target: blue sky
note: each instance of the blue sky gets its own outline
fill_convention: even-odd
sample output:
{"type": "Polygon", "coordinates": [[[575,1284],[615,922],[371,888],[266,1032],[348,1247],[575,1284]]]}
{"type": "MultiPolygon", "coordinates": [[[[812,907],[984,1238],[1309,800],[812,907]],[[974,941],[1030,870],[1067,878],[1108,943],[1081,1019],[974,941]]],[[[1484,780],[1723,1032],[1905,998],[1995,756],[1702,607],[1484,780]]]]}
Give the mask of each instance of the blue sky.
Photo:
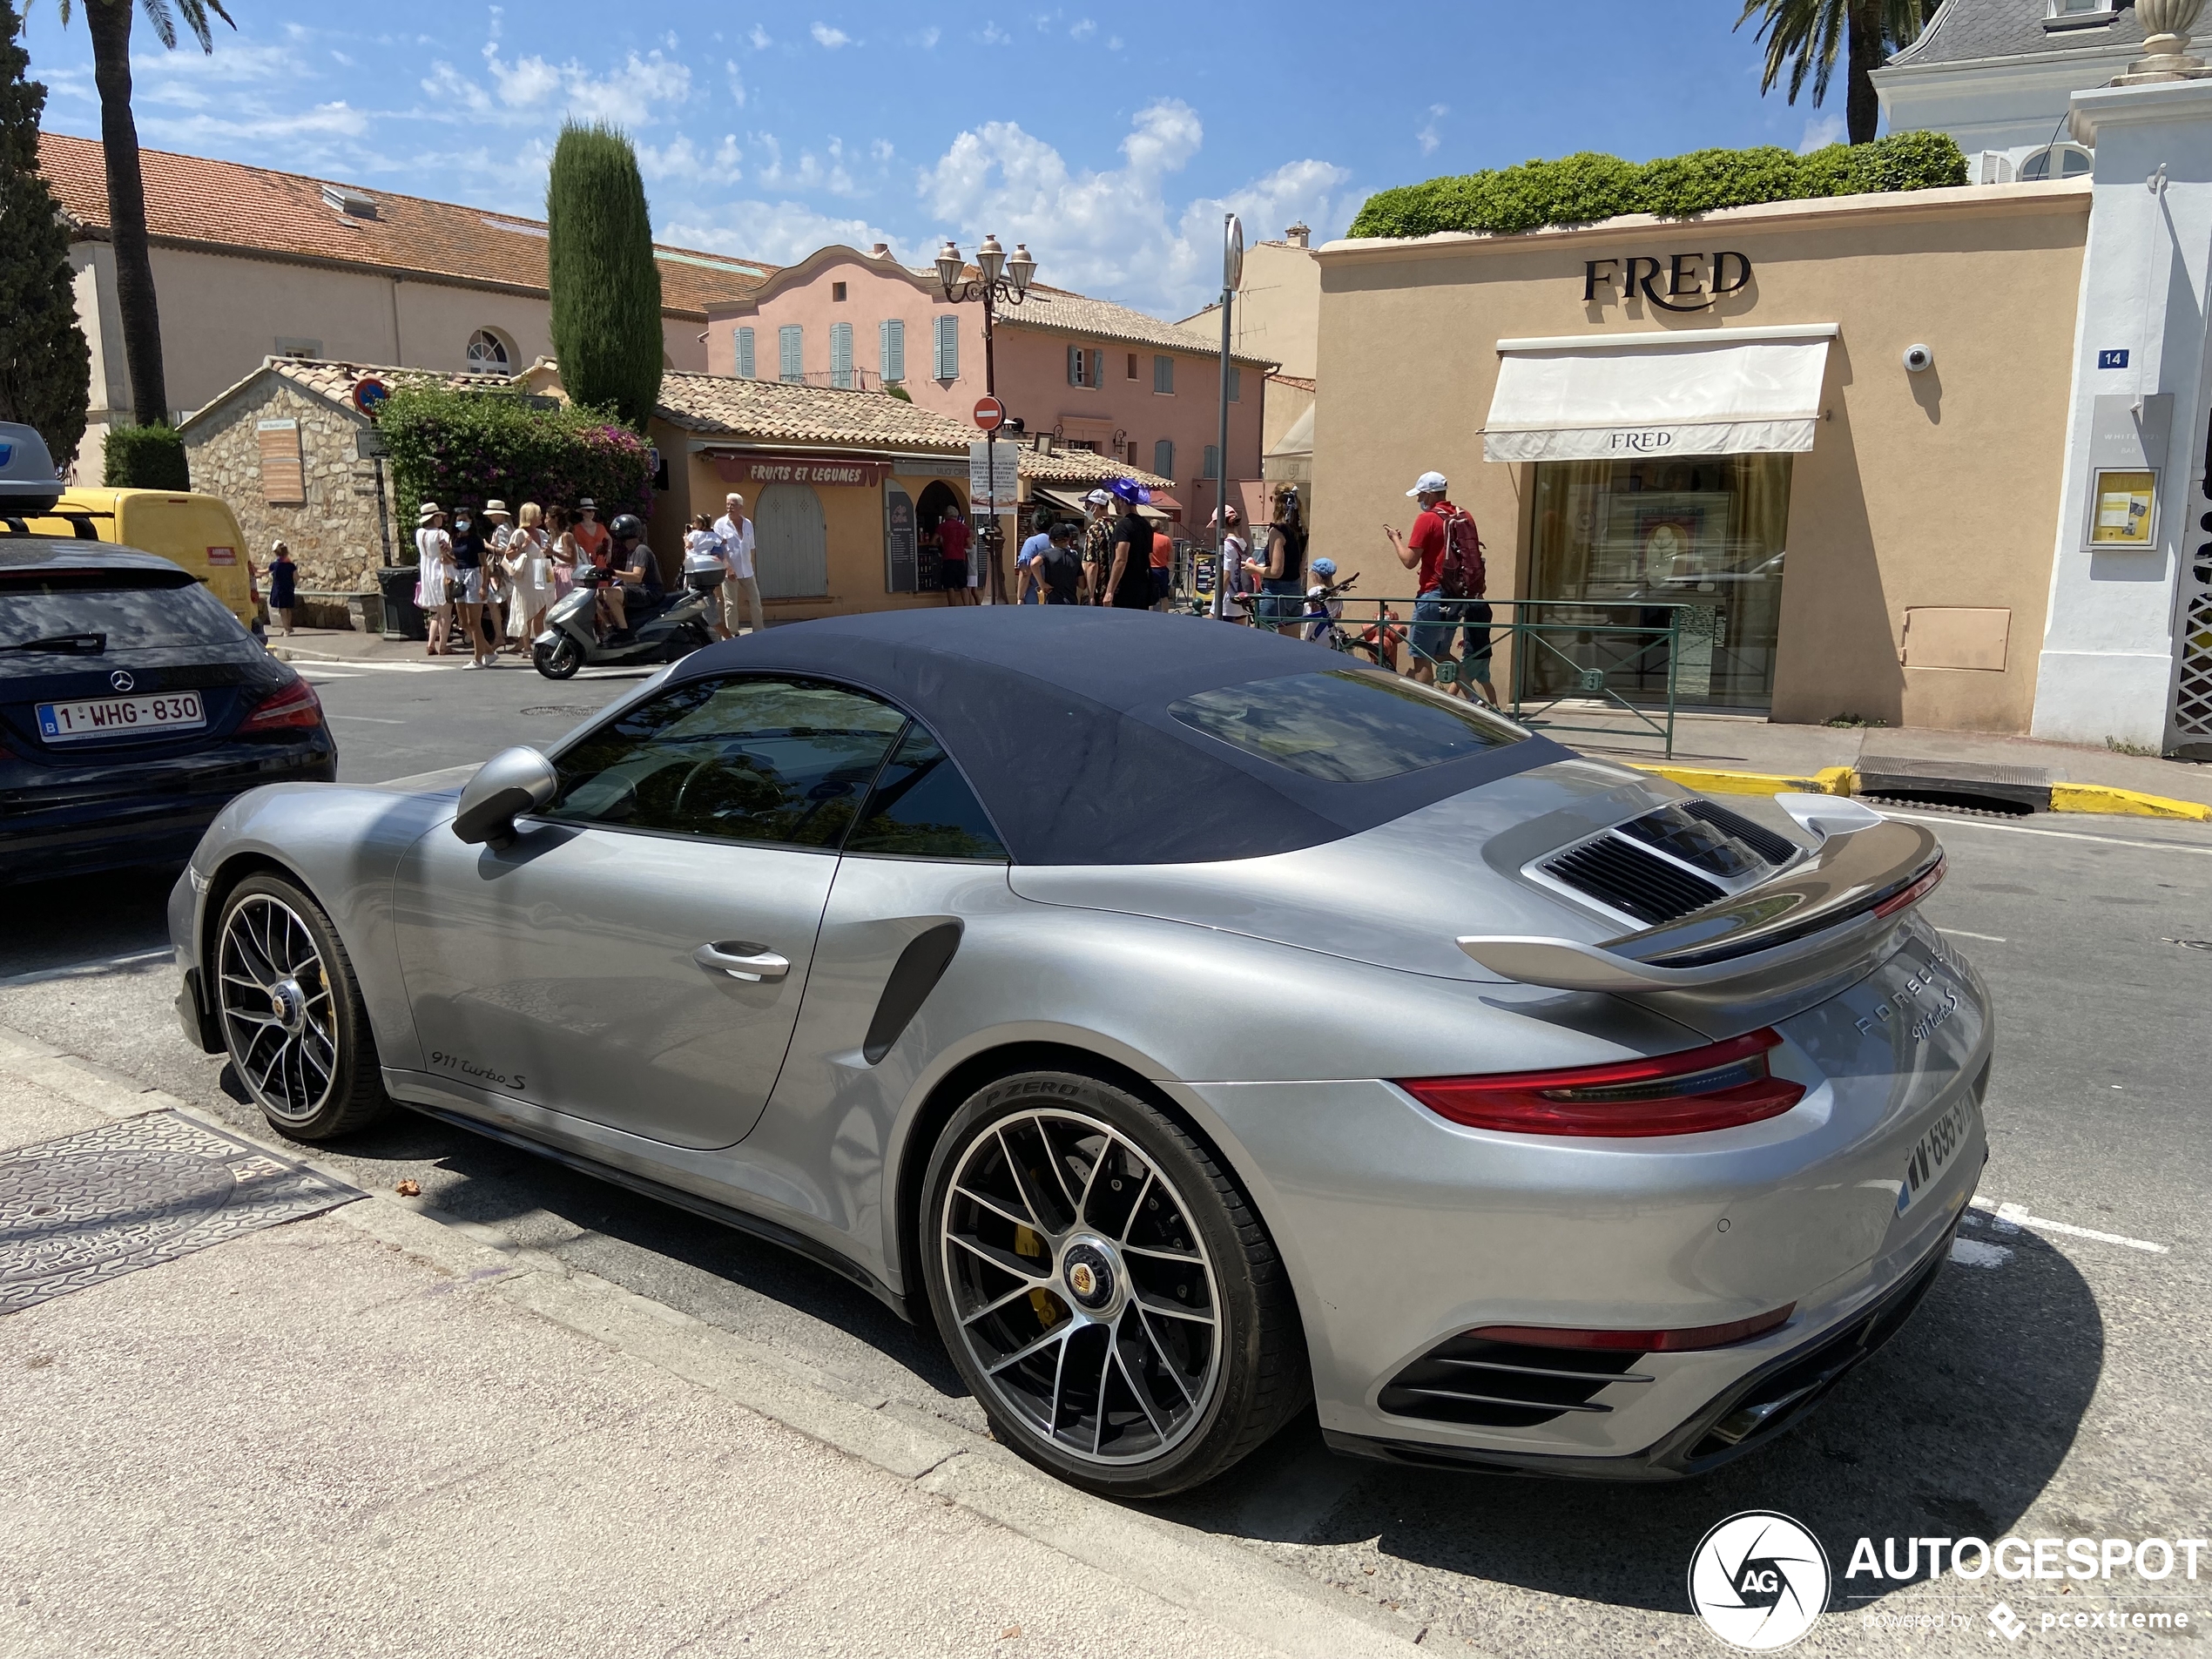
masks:
{"type": "MultiPolygon", "coordinates": [[[[1566,4],[1180,4],[748,5],[556,0],[509,5],[231,0],[237,33],[217,24],[215,53],[162,51],[140,20],[134,72],[141,143],[516,212],[542,212],[545,159],[565,116],[615,120],[637,141],[658,233],[666,240],[785,263],[827,241],[887,240],[909,264],[927,261],[941,235],[1028,243],[1044,280],[1175,317],[1210,299],[1224,206],[1243,213],[1251,240],[1305,218],[1321,239],[1341,233],[1366,192],[1396,183],[1591,148],[1640,159],[1711,145],[1808,145],[1840,137],[1840,76],[1827,110],[1757,93],[1760,53],[1750,30],[1730,32],[1736,0],[1662,7],[1626,0],[1566,4]]],[[[25,37],[55,130],[97,137],[98,111],[81,10],[64,28],[54,0],[31,0],[25,37]]]]}

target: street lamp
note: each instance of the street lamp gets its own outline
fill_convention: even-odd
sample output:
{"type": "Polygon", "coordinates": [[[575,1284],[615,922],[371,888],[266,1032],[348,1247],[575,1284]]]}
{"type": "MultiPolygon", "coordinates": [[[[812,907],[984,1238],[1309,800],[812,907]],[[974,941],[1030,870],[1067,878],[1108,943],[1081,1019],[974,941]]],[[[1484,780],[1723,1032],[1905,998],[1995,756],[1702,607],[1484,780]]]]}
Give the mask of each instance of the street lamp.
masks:
{"type": "MultiPolygon", "coordinates": [[[[996,309],[1001,305],[1019,307],[1026,301],[1037,263],[1021,242],[1009,258],[993,233],[988,233],[974,260],[981,280],[967,278],[968,261],[954,241],[948,238],[941,245],[934,264],[948,303],[980,301],[982,306],[987,395],[995,397],[994,328],[996,309]]],[[[1001,557],[1003,533],[995,512],[988,518],[978,534],[989,556],[992,604],[1006,603],[1001,557]]]]}

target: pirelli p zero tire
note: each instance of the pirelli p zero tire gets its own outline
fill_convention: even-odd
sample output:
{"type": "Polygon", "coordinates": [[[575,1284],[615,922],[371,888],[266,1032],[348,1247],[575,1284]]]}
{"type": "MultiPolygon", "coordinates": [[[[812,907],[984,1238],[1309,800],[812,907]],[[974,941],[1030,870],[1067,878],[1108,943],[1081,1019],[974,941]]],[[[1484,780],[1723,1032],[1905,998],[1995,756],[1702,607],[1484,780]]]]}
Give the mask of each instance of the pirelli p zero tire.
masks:
{"type": "Polygon", "coordinates": [[[365,1128],[389,1109],[368,1015],[349,960],[326,913],[303,889],[282,877],[256,873],[228,894],[219,917],[212,973],[213,1000],[230,1059],[247,1091],[272,1125],[291,1138],[314,1143],[365,1128]]]}
{"type": "Polygon", "coordinates": [[[943,1130],[925,1177],[921,1264],[934,1313],[955,1363],[1004,1444],[1069,1482],[1113,1497],[1152,1497],[1189,1488],[1220,1474],[1265,1441],[1310,1396],[1305,1347],[1287,1277],[1270,1237],[1232,1176],[1177,1123],[1144,1098],[1090,1076],[1035,1071],[996,1081],[970,1097],[943,1130]]]}

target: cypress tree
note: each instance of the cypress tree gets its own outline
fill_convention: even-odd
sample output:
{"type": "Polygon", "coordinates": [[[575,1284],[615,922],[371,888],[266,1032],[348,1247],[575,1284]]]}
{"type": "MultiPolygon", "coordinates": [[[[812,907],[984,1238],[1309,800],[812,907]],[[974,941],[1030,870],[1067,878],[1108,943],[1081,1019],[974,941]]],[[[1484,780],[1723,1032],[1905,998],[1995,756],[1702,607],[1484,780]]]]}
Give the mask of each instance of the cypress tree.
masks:
{"type": "Polygon", "coordinates": [[[30,425],[39,432],[58,463],[65,463],[77,453],[87,423],[91,353],[78,323],[67,233],[57,203],[38,169],[38,123],[47,95],[44,84],[25,78],[29,57],[17,40],[22,23],[11,0],[0,0],[0,420],[30,425]]]}
{"type": "Polygon", "coordinates": [[[560,133],[550,165],[547,198],[550,330],[563,384],[572,400],[611,409],[642,434],[657,400],[664,364],[660,276],[654,258],[647,203],[634,151],[625,135],[604,124],[570,124],[560,133]]]}

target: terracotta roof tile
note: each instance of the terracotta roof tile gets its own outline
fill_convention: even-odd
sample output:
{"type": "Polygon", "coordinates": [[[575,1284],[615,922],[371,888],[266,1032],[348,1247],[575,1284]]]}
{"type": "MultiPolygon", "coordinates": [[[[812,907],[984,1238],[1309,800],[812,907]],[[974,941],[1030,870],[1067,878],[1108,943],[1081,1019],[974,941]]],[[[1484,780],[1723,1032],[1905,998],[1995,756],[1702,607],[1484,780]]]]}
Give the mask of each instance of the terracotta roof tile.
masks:
{"type": "MultiPolygon", "coordinates": [[[[700,436],[962,455],[979,435],[973,426],[884,393],[822,388],[772,381],[671,372],[664,374],[657,413],[663,420],[700,436]]],[[[1046,455],[1024,448],[1020,459],[1021,475],[1042,482],[1099,482],[1123,476],[1164,488],[1169,481],[1090,452],[1061,449],[1046,455]]]]}
{"type": "MultiPolygon", "coordinates": [[[[1116,303],[1035,284],[1024,306],[1001,309],[996,316],[1000,327],[1028,327],[1093,338],[1103,338],[1218,357],[1218,336],[1211,344],[1193,331],[1116,303]]],[[[1249,366],[1271,368],[1273,360],[1232,351],[1231,361],[1249,366]]]]}
{"type": "MultiPolygon", "coordinates": [[[[496,283],[543,293],[547,284],[547,242],[543,221],[228,162],[141,149],[149,233],[158,239],[233,247],[272,256],[366,265],[427,276],[496,283]],[[332,201],[343,192],[374,203],[374,218],[347,213],[332,201]]],[[[747,295],[777,267],[664,246],[658,250],[664,310],[704,317],[707,306],[747,295]]],[[[98,141],[42,131],[39,165],[65,212],[81,226],[104,232],[109,225],[102,147],[98,141]]]]}

